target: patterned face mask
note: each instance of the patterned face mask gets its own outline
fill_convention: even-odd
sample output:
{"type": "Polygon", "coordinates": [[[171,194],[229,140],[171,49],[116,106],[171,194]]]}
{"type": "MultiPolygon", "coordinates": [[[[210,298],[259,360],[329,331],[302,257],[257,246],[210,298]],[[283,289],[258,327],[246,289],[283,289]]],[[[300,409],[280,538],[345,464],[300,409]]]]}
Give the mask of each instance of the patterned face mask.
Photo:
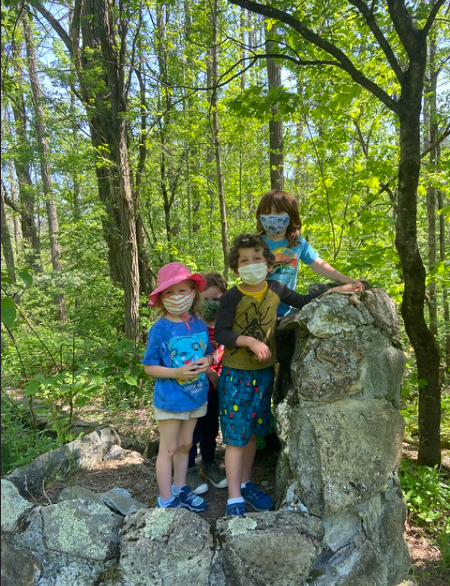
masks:
{"type": "Polygon", "coordinates": [[[211,300],[202,300],[199,305],[199,313],[202,318],[207,322],[215,322],[220,309],[220,304],[219,300],[209,299],[211,300]]]}
{"type": "Polygon", "coordinates": [[[238,269],[238,272],[243,282],[249,285],[256,285],[260,283],[265,280],[268,272],[266,263],[257,263],[244,266],[238,269]]]}
{"type": "Polygon", "coordinates": [[[263,228],[266,233],[273,236],[278,235],[284,232],[287,228],[290,222],[290,219],[288,213],[278,214],[262,214],[258,217],[263,228]]]}
{"type": "Polygon", "coordinates": [[[173,295],[165,298],[161,300],[163,305],[168,312],[175,316],[181,315],[187,312],[192,306],[194,299],[194,294],[193,292],[187,295],[173,295]]]}

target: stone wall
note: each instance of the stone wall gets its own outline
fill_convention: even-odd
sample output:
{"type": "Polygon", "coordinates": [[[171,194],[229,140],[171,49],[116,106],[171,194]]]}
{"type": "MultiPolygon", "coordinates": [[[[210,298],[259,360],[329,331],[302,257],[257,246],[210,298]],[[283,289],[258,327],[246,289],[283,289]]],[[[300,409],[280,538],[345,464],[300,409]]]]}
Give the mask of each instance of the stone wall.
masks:
{"type": "Polygon", "coordinates": [[[277,505],[280,510],[308,513],[320,519],[324,530],[320,554],[312,566],[321,574],[312,584],[316,586],[335,586],[361,584],[384,586],[399,584],[409,568],[409,554],[403,536],[406,511],[397,474],[401,456],[404,423],[399,411],[401,382],[406,358],[399,344],[399,332],[395,304],[381,289],[370,289],[359,295],[328,294],[310,304],[301,311],[286,318],[281,326],[285,329],[296,328],[296,344],[290,373],[283,373],[284,387],[278,394],[276,416],[278,432],[282,445],[277,472],[277,505]]]}
{"type": "Polygon", "coordinates": [[[282,446],[277,469],[277,511],[249,514],[241,518],[219,519],[214,527],[186,510],[149,509],[118,490],[100,495],[82,489],[66,491],[60,503],[38,507],[27,500],[26,486],[40,485],[50,468],[64,467],[64,454],[70,456],[71,465],[90,466],[121,442],[114,430],[103,430],[52,453],[2,479],[2,586],[299,586],[396,586],[407,575],[410,562],[403,532],[406,511],[396,471],[401,455],[403,424],[399,411],[400,385],[404,366],[394,302],[382,290],[372,289],[359,295],[327,294],[285,319],[282,328],[292,329],[296,344],[290,370],[281,364],[276,399],[276,421],[282,446]]]}

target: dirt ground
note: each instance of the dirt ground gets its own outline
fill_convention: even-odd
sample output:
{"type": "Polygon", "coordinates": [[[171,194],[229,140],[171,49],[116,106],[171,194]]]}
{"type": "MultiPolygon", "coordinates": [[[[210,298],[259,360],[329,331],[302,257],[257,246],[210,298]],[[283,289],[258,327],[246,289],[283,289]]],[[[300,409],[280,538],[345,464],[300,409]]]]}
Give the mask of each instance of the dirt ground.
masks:
{"type": "MultiPolygon", "coordinates": [[[[155,425],[148,413],[135,410],[127,419],[109,422],[119,433],[122,439],[122,447],[127,449],[126,457],[121,460],[102,461],[94,469],[76,471],[62,481],[57,481],[46,487],[44,496],[36,500],[45,504],[56,503],[62,489],[69,486],[80,485],[99,493],[118,487],[129,490],[134,498],[151,507],[155,506],[158,490],[156,481],[155,466],[157,447],[157,434],[155,425]]],[[[450,569],[444,570],[442,566],[440,552],[426,536],[423,531],[408,519],[405,528],[405,537],[412,557],[412,566],[410,574],[401,586],[450,586],[450,569]]],[[[275,488],[275,471],[278,454],[276,438],[269,436],[266,449],[257,452],[254,468],[253,480],[259,484],[264,491],[273,497],[275,488]]],[[[209,484],[209,491],[202,496],[208,501],[208,507],[200,516],[211,524],[224,515],[227,496],[227,489],[217,489],[209,484]]],[[[224,448],[219,440],[216,458],[218,462],[223,462],[224,448]]],[[[410,450],[407,457],[411,457],[410,450]]]]}

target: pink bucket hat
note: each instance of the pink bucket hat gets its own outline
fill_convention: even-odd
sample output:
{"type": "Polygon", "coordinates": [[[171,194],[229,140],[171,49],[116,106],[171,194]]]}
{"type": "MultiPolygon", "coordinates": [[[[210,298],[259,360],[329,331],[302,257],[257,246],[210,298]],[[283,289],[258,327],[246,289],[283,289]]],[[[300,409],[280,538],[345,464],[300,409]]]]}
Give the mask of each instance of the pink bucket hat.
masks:
{"type": "Polygon", "coordinates": [[[193,281],[196,287],[200,292],[204,290],[206,286],[206,281],[200,274],[196,273],[191,274],[189,268],[184,264],[177,262],[173,262],[165,265],[158,271],[157,278],[157,287],[148,297],[150,306],[156,306],[160,305],[160,293],[167,288],[188,279],[193,281]]]}

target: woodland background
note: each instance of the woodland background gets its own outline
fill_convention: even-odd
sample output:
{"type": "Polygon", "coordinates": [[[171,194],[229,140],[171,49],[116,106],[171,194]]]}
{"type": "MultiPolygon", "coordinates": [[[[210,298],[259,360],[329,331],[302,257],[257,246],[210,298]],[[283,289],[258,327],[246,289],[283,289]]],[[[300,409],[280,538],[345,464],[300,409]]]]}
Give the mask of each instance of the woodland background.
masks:
{"type": "MultiPolygon", "coordinates": [[[[270,188],[281,187],[297,196],[303,222],[303,234],[324,259],[349,276],[362,278],[386,290],[398,304],[407,359],[402,412],[407,423],[407,440],[418,446],[417,463],[405,462],[401,480],[411,513],[439,542],[445,563],[450,564],[448,516],[450,509],[450,493],[441,460],[450,444],[449,413],[450,318],[449,307],[449,265],[450,7],[444,0],[412,1],[276,1],[272,6],[244,0],[141,1],[93,0],[2,2],[2,194],[1,225],[2,263],[2,474],[73,438],[71,423],[92,402],[113,412],[151,404],[152,383],[143,377],[140,362],[148,329],[155,317],[146,305],[160,266],[177,259],[196,271],[221,271],[233,285],[226,261],[229,242],[239,233],[256,230],[255,210],[262,195],[270,188]],[[23,388],[32,422],[11,399],[10,388],[23,388]],[[41,410],[49,416],[51,432],[38,428],[41,410]]],[[[305,266],[300,267],[298,290],[303,291],[319,278],[305,266]]]]}

